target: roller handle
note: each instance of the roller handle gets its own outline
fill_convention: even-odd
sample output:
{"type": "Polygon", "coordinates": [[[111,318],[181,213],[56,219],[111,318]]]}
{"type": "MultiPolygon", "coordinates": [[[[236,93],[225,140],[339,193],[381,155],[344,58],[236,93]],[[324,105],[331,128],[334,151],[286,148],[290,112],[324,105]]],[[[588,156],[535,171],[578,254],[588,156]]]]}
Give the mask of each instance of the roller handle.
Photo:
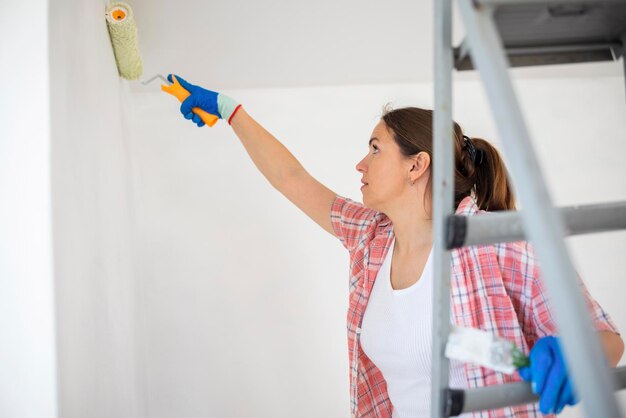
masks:
{"type": "MultiPolygon", "coordinates": [[[[190,94],[179,82],[175,76],[172,76],[173,84],[169,85],[161,85],[161,89],[165,92],[170,94],[176,97],[182,103],[190,94]]],[[[210,127],[214,126],[217,122],[219,118],[215,115],[209,113],[198,107],[195,107],[191,110],[200,117],[204,123],[210,127]]]]}

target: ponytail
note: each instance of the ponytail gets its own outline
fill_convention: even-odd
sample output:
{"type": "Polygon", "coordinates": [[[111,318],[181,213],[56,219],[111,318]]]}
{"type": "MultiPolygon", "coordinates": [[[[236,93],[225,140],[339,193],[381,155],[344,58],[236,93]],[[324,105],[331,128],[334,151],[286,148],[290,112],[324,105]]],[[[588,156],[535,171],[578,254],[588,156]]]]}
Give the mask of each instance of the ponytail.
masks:
{"type": "Polygon", "coordinates": [[[457,140],[457,166],[455,182],[455,195],[456,205],[467,195],[473,194],[479,209],[489,211],[516,210],[515,200],[504,163],[497,149],[484,139],[478,138],[471,138],[461,135],[461,140],[457,140]]]}

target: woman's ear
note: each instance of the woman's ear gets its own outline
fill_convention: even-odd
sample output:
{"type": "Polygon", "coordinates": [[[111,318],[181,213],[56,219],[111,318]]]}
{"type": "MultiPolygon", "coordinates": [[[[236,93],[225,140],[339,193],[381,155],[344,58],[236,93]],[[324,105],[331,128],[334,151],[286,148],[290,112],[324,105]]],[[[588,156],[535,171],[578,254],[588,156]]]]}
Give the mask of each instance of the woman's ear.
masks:
{"type": "Polygon", "coordinates": [[[421,152],[411,158],[412,167],[411,165],[409,176],[410,176],[412,182],[414,182],[428,172],[430,165],[431,160],[429,155],[425,152],[421,152]]]}
{"type": "Polygon", "coordinates": [[[419,152],[415,157],[414,162],[414,166],[412,169],[418,177],[422,176],[426,172],[428,171],[431,163],[431,159],[429,154],[425,152],[419,152]]]}

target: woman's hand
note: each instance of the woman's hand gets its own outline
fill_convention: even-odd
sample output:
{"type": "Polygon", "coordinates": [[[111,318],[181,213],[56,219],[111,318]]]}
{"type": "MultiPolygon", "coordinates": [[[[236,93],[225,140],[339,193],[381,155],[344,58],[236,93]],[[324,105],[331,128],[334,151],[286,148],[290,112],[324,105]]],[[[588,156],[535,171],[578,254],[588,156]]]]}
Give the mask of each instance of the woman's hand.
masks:
{"type": "Polygon", "coordinates": [[[231,98],[227,96],[192,84],[177,75],[169,74],[167,78],[170,82],[174,82],[173,75],[178,81],[190,94],[181,104],[180,110],[186,119],[190,119],[200,127],[205,125],[198,115],[191,111],[194,107],[198,107],[211,114],[218,116],[219,118],[227,120],[229,124],[234,114],[238,109],[241,106],[231,98]]]}
{"type": "Polygon", "coordinates": [[[528,381],[532,381],[532,391],[540,397],[539,405],[541,413],[546,414],[554,413],[559,414],[566,405],[575,405],[579,400],[575,393],[572,379],[570,379],[558,338],[551,336],[547,336],[539,339],[530,351],[530,366],[519,369],[519,373],[523,380],[528,381]]]}

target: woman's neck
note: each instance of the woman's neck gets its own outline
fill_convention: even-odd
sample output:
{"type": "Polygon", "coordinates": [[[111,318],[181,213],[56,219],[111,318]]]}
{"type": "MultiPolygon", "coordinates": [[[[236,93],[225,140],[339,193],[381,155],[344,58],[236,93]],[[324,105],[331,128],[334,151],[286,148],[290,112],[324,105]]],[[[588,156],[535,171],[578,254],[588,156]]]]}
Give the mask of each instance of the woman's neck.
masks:
{"type": "Polygon", "coordinates": [[[395,214],[387,215],[393,223],[393,227],[396,240],[394,248],[394,252],[401,255],[414,253],[418,251],[432,246],[433,228],[432,221],[423,211],[408,211],[404,210],[395,214]]]}

